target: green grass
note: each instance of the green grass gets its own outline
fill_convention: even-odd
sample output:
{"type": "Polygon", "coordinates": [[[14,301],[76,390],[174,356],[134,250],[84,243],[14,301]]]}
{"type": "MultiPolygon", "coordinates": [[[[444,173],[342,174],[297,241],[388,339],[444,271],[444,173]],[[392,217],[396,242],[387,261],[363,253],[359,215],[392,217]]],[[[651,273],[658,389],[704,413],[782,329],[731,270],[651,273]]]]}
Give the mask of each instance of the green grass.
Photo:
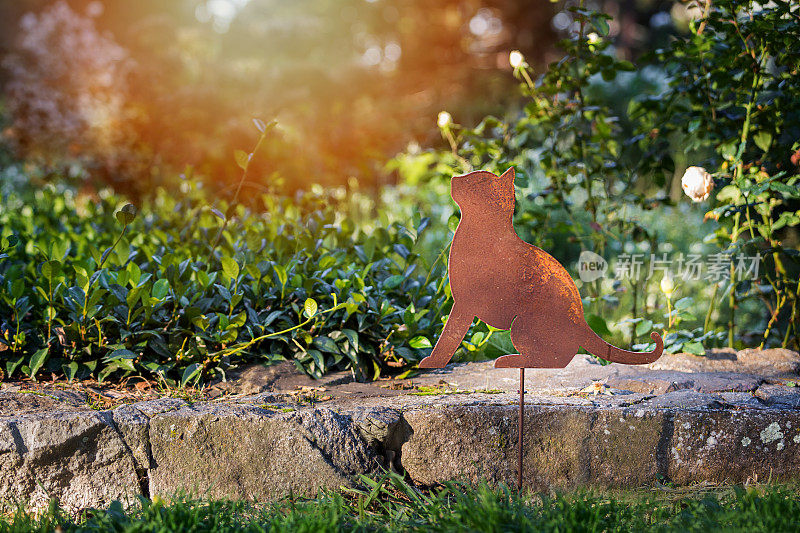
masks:
{"type": "Polygon", "coordinates": [[[364,478],[361,489],[345,489],[339,492],[323,491],[315,498],[288,498],[272,504],[257,504],[241,501],[210,501],[179,496],[168,502],[143,498],[126,511],[118,501],[103,510],[87,510],[72,518],[53,501],[47,511],[37,516],[20,508],[0,520],[0,532],[56,531],[177,532],[289,531],[306,532],[351,531],[418,531],[422,532],[485,531],[797,531],[800,527],[800,498],[795,490],[781,486],[733,487],[709,489],[616,492],[612,494],[577,492],[565,494],[528,494],[521,496],[506,487],[494,489],[482,484],[476,488],[454,483],[429,491],[418,491],[394,473],[377,480],[364,478]]]}

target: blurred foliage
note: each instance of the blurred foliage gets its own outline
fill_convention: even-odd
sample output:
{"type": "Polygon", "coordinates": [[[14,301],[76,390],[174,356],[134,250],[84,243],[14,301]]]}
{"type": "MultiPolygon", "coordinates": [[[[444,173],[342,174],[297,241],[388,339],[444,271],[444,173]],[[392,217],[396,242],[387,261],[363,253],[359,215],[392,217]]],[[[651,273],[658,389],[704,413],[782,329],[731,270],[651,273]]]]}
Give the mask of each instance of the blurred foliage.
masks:
{"type": "Polygon", "coordinates": [[[728,344],[797,345],[797,236],[784,230],[798,223],[796,163],[788,160],[797,149],[796,94],[798,7],[786,1],[763,9],[750,2],[716,2],[706,22],[691,21],[688,36],[672,40],[664,49],[644,59],[640,68],[619,58],[609,38],[610,16],[583,8],[583,3],[568,9],[577,26],[560,44],[566,55],[534,80],[533,69],[522,59],[514,70],[529,101],[520,113],[504,118],[488,116],[473,128],[461,126],[447,114],[440,115],[441,134],[451,147],[450,151],[407,152],[389,165],[413,182],[447,182],[452,175],[485,168],[499,174],[511,165],[517,169],[515,227],[522,238],[551,252],[565,265],[574,266],[581,251],[590,250],[608,258],[638,252],[658,258],[665,253],[717,253],[720,246],[736,260],[746,243],[766,256],[758,280],[713,284],[703,279],[684,282],[678,291],[686,296],[672,304],[672,291],[662,291],[652,271],[626,280],[612,279],[581,283],[588,322],[601,334],[628,328],[631,343],[654,328],[664,328],[667,350],[701,353],[727,339],[728,344]],[[729,183],[714,200],[719,207],[701,220],[702,214],[675,203],[674,190],[688,158],[695,162],[699,155],[720,166],[718,176],[729,183]],[[749,329],[734,336],[733,316],[738,308],[738,321],[749,329]],[[630,107],[622,118],[614,111],[630,107]],[[638,90],[615,90],[620,87],[638,86],[638,90]],[[752,334],[765,331],[763,341],[752,334]],[[620,103],[620,93],[629,97],[620,103]]]}
{"type": "MultiPolygon", "coordinates": [[[[438,142],[432,118],[442,105],[456,112],[465,122],[520,105],[509,76],[508,50],[520,49],[534,66],[559,59],[551,44],[575,23],[568,8],[577,1],[531,2],[516,0],[439,0],[363,1],[196,0],[116,2],[92,0],[23,0],[0,3],[0,53],[25,68],[0,68],[0,80],[7,100],[18,100],[6,137],[29,162],[35,157],[60,177],[63,164],[81,163],[81,178],[138,198],[174,177],[175,171],[190,163],[210,186],[229,198],[238,173],[227,155],[249,140],[249,117],[278,118],[282,128],[263,147],[246,189],[256,195],[266,186],[290,192],[318,183],[339,185],[354,177],[364,186],[379,186],[394,179],[380,172],[383,162],[412,141],[425,145],[438,142]],[[99,59],[121,49],[123,59],[102,70],[103,83],[97,83],[99,59]],[[79,118],[79,127],[72,131],[59,128],[62,117],[79,118]],[[91,98],[99,93],[116,106],[94,105],[91,98]],[[23,83],[22,91],[9,91],[14,83],[23,83]],[[38,121],[50,126],[29,128],[38,121]]],[[[629,58],[669,38],[673,25],[683,24],[685,13],[675,10],[672,0],[595,0],[589,4],[613,14],[608,33],[620,55],[629,58]]]]}
{"type": "Polygon", "coordinates": [[[0,8],[0,12],[20,16],[27,8],[37,14],[21,15],[19,27],[4,37],[11,54],[4,74],[14,122],[6,137],[28,158],[48,150],[40,160],[52,166],[66,159],[82,161],[88,176],[125,193],[140,197],[174,175],[169,171],[191,163],[202,179],[225,195],[238,174],[228,155],[249,140],[248,118],[278,119],[282,127],[263,147],[246,188],[257,194],[265,184],[289,192],[318,183],[337,185],[355,176],[363,186],[378,185],[382,161],[401,150],[409,140],[430,141],[432,118],[443,100],[477,117],[505,104],[510,96],[506,50],[518,46],[540,59],[556,37],[549,23],[555,8],[549,3],[525,3],[512,0],[405,0],[401,2],[249,0],[108,2],[29,0],[0,8]],[[122,102],[115,108],[84,101],[100,89],[122,102]],[[50,136],[27,126],[39,119],[51,125],[50,136]],[[80,119],[75,130],[58,127],[63,116],[80,119]],[[122,57],[104,68],[103,57],[115,56],[122,49],[122,57]],[[112,82],[110,86],[97,83],[98,70],[112,82]],[[106,123],[100,136],[98,123],[106,123]]]}
{"type": "Polygon", "coordinates": [[[642,135],[636,138],[650,156],[640,163],[644,172],[660,167],[673,146],[679,146],[690,160],[709,169],[720,188],[706,217],[721,222],[704,240],[715,243],[722,252],[733,259],[729,280],[720,284],[718,296],[727,300],[727,344],[732,347],[737,340],[737,309],[752,300],[760,304],[766,317],[752,343],[800,347],[800,319],[797,308],[800,303],[800,242],[796,228],[800,222],[800,85],[797,80],[800,69],[800,5],[795,1],[779,0],[765,4],[760,2],[723,0],[714,2],[705,18],[692,22],[688,36],[653,54],[652,60],[665,67],[670,78],[669,91],[657,97],[637,98],[630,111],[642,121],[642,135]],[[759,280],[742,279],[735,267],[739,258],[758,254],[762,255],[759,280]]]}

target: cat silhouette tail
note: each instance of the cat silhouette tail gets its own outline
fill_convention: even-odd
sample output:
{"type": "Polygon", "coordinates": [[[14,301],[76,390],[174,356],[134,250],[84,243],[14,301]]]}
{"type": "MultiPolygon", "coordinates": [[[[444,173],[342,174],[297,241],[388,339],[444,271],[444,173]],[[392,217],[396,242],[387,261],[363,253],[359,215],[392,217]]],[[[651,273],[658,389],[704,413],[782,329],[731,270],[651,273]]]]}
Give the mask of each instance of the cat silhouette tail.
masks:
{"type": "Polygon", "coordinates": [[[650,352],[636,352],[624,350],[616,347],[608,343],[599,336],[586,324],[585,330],[586,340],[578,344],[582,347],[594,355],[609,361],[626,364],[645,364],[653,362],[661,356],[664,348],[661,336],[656,332],[651,332],[651,338],[655,341],[656,345],[655,349],[650,352]]]}

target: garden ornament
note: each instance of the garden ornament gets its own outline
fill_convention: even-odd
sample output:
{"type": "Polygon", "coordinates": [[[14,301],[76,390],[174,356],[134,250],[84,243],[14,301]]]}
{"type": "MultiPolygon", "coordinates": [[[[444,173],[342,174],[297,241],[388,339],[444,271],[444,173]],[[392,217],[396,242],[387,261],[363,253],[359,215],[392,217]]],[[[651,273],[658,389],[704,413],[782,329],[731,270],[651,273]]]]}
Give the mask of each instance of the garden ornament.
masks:
{"type": "Polygon", "coordinates": [[[585,321],[581,298],[576,285],[564,267],[553,257],[541,249],[525,242],[515,232],[512,221],[515,203],[514,172],[513,166],[499,177],[488,171],[477,171],[451,179],[451,196],[461,209],[461,219],[452,240],[448,267],[453,306],[442,333],[431,354],[420,362],[419,368],[442,368],[449,362],[476,317],[492,327],[510,331],[511,339],[519,354],[504,355],[496,360],[495,368],[520,368],[519,441],[518,486],[522,480],[522,435],[525,368],[563,368],[570,362],[580,347],[597,356],[610,361],[627,364],[643,364],[653,362],[661,356],[664,342],[657,332],[650,333],[656,345],[652,352],[632,352],[610,345],[594,332],[585,321]]]}

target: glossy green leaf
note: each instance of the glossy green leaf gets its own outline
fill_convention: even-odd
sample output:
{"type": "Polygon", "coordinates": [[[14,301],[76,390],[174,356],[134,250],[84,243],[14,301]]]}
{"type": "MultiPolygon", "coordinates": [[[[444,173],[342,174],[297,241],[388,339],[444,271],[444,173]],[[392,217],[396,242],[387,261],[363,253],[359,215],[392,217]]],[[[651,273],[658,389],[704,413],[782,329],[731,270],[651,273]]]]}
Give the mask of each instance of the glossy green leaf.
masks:
{"type": "Polygon", "coordinates": [[[635,330],[635,334],[638,336],[648,335],[653,329],[653,321],[645,319],[636,324],[635,330]]]}
{"type": "Polygon", "coordinates": [[[115,213],[115,216],[120,223],[126,226],[132,223],[135,219],[137,212],[136,207],[132,204],[128,203],[123,206],[120,210],[115,213]]]}
{"type": "Polygon", "coordinates": [[[232,279],[237,279],[240,271],[239,265],[233,258],[229,257],[223,257],[221,260],[223,271],[226,275],[232,279]]]}
{"type": "Polygon", "coordinates": [[[602,337],[607,337],[611,335],[611,331],[610,331],[606,322],[603,318],[597,315],[591,313],[586,315],[586,320],[587,324],[591,327],[593,331],[602,337]]]}
{"type": "Polygon", "coordinates": [[[49,347],[45,347],[36,351],[31,357],[28,365],[30,369],[29,373],[29,377],[34,378],[43,365],[47,359],[49,355],[49,347]]]}
{"type": "Polygon", "coordinates": [[[166,279],[159,279],[154,283],[152,291],[152,296],[158,300],[163,300],[167,295],[169,291],[169,281],[166,279]]]}
{"type": "Polygon", "coordinates": [[[433,347],[429,339],[423,336],[417,336],[409,340],[409,345],[413,348],[418,349],[429,348],[433,347]]]}
{"type": "Polygon", "coordinates": [[[202,368],[198,363],[192,363],[184,369],[180,382],[180,386],[184,387],[191,382],[198,379],[202,368]]]}
{"type": "Polygon", "coordinates": [[[311,298],[307,298],[304,304],[304,315],[308,318],[313,318],[316,314],[318,309],[318,305],[316,301],[311,298]]]}

